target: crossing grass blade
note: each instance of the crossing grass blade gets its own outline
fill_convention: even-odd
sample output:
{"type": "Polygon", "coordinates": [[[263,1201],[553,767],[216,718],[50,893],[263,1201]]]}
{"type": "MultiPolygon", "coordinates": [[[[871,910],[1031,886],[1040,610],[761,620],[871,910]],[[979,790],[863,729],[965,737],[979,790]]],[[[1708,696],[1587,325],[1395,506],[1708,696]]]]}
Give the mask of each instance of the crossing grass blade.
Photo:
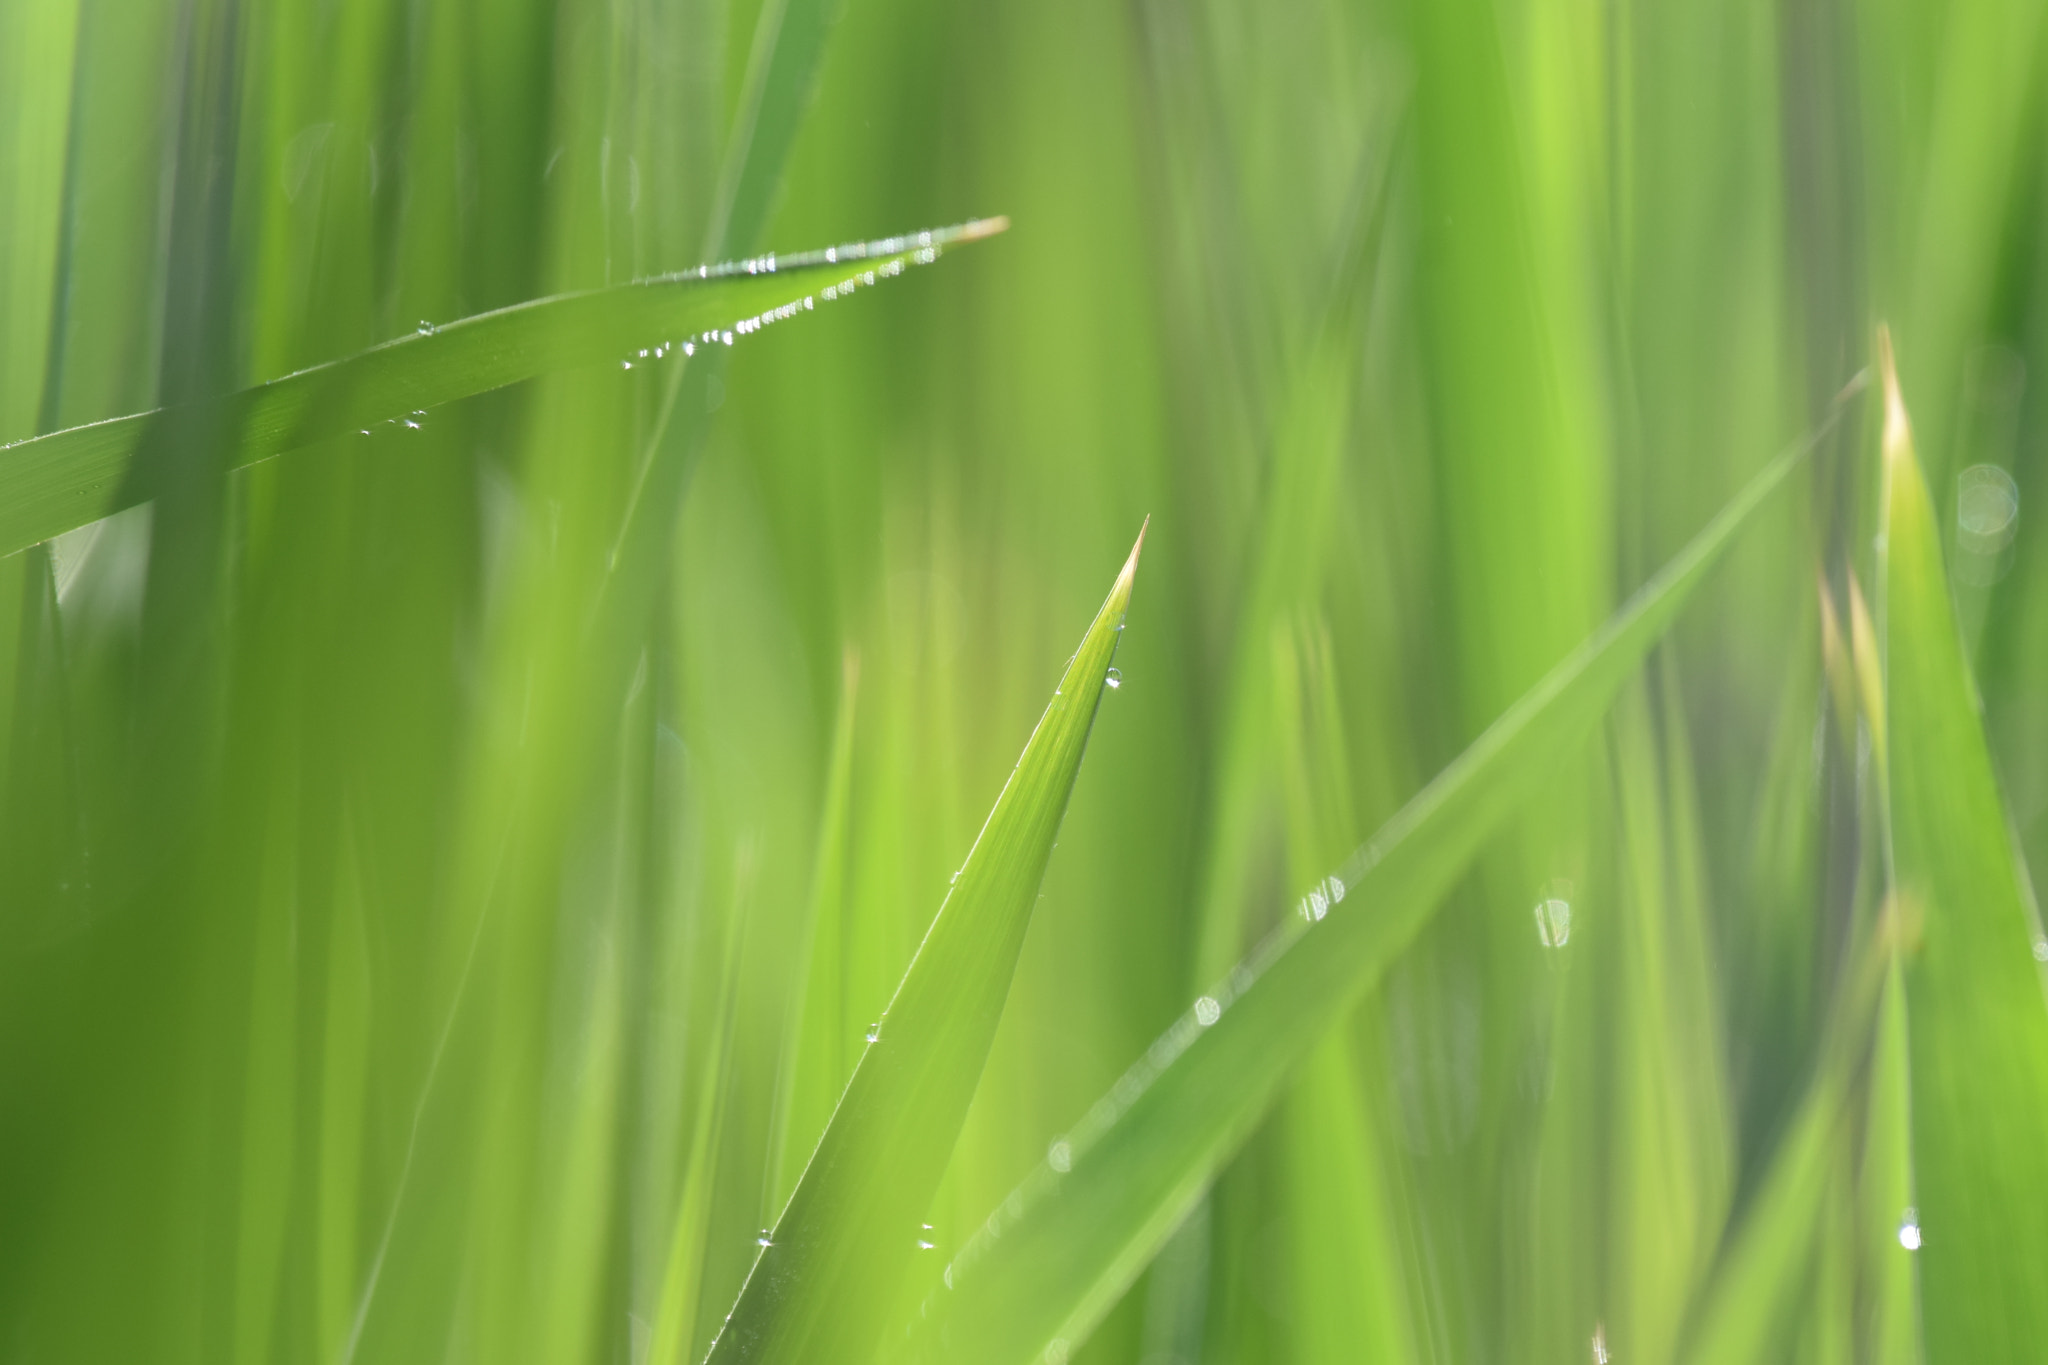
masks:
{"type": "Polygon", "coordinates": [[[1086,747],[1127,611],[1144,535],[1139,540],[1082,641],[888,1007],[709,1356],[718,1365],[867,1359],[873,1349],[980,1076],[1042,881],[1086,747]]]}
{"type": "Polygon", "coordinates": [[[1930,1362],[2023,1359],[2048,1338],[2048,1223],[2039,1215],[2048,1180],[2048,1015],[2027,893],[2018,867],[1942,565],[1939,523],[1917,459],[1887,337],[1880,336],[1885,388],[1884,466],[1887,546],[1880,611],[1885,638],[1891,846],[1895,891],[1908,922],[1905,966],[1914,1179],[1924,1248],[1920,1253],[1925,1341],[1930,1362]]]}
{"type": "MultiPolygon", "coordinates": [[[[1535,793],[1605,708],[1735,536],[1833,423],[1773,461],[1616,615],[1521,698],[1331,877],[1317,887],[1259,950],[1183,1014],[974,1235],[927,1298],[892,1359],[993,1364],[1064,1359],[1140,1272],[1263,1114],[1283,1080],[1412,939],[1481,845],[1522,800],[1535,793]]],[[[1833,411],[1862,386],[1860,378],[1843,391],[1833,411]]]]}
{"type": "Polygon", "coordinates": [[[188,430],[224,432],[221,467],[236,469],[315,442],[404,420],[414,413],[556,371],[600,364],[658,363],[685,346],[730,345],[737,337],[936,259],[941,252],[1003,231],[1007,220],[989,219],[874,241],[781,256],[762,256],[627,284],[533,300],[418,332],[200,405],[204,410],[158,410],[76,427],[0,447],[0,557],[151,498],[149,476],[135,458],[152,430],[167,422],[189,423],[188,430]]]}

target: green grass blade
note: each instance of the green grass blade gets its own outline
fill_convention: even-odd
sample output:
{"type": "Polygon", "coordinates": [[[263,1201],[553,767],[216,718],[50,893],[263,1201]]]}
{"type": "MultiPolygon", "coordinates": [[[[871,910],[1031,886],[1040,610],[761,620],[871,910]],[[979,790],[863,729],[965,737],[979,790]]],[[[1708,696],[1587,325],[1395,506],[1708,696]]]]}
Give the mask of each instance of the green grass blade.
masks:
{"type": "Polygon", "coordinates": [[[1740,529],[1800,462],[1817,435],[1774,460],[1615,616],[1513,705],[1310,898],[1263,947],[1181,1017],[988,1220],[954,1261],[909,1330],[905,1358],[993,1364],[1062,1359],[1118,1299],[1263,1114],[1281,1082],[1414,936],[1487,837],[1544,780],[1593,723],[1740,529]]]}
{"type": "Polygon", "coordinates": [[[719,1364],[866,1359],[873,1349],[980,1076],[1119,640],[1143,540],[1139,540],[1086,634],[894,996],[710,1355],[719,1364]]]}
{"type": "MultiPolygon", "coordinates": [[[[998,219],[787,256],[764,256],[618,286],[533,300],[436,327],[215,400],[197,428],[230,433],[222,464],[235,469],[320,440],[407,420],[411,414],[555,371],[598,364],[661,363],[652,354],[734,342],[739,336],[935,259],[946,248],[979,240],[1007,226],[998,219]]],[[[146,432],[173,413],[160,410],[72,428],[0,448],[0,556],[149,499],[153,491],[130,470],[146,432]]]]}
{"type": "Polygon", "coordinates": [[[1886,559],[1881,614],[1885,636],[1889,801],[1894,885],[1908,924],[1905,962],[1915,1185],[1925,1248],[1920,1252],[1926,1348],[1931,1361],[2016,1360],[2036,1355],[2048,1332],[2048,1220],[2040,1215],[2048,1180],[2048,1009],[2031,943],[2030,918],[1942,566],[1940,525],[1916,458],[1886,339],[1881,339],[1885,372],[1886,559]]]}
{"type": "Polygon", "coordinates": [[[815,93],[818,70],[843,8],[843,0],[767,0],[757,21],[739,116],[722,172],[709,248],[713,255],[745,253],[765,232],[784,178],[782,172],[815,93]]]}
{"type": "Polygon", "coordinates": [[[1808,1274],[1822,1230],[1830,1179],[1845,1157],[1844,1125],[1849,1116],[1855,1072],[1866,1052],[1884,978],[1886,944],[1868,946],[1838,993],[1816,1070],[1749,1203],[1697,1297],[1679,1359],[1687,1365],[1779,1359],[1776,1345],[1809,1289],[1808,1274]]]}

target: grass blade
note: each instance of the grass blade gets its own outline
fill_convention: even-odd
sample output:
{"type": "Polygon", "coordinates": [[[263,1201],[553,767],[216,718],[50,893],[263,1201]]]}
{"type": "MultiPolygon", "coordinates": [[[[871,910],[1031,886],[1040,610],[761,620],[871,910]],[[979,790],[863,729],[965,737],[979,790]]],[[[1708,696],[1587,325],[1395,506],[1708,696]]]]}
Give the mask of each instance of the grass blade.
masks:
{"type": "Polygon", "coordinates": [[[655,350],[734,342],[737,336],[935,259],[943,250],[1001,232],[1007,221],[997,219],[787,256],[764,256],[629,284],[533,300],[433,328],[200,405],[210,411],[159,410],[68,429],[0,448],[0,556],[150,499],[148,479],[137,475],[133,457],[153,425],[176,416],[228,434],[222,466],[239,468],[317,441],[406,419],[410,414],[563,369],[613,362],[635,364],[655,350]]]}
{"type": "Polygon", "coordinates": [[[1410,941],[1481,844],[1595,721],[1733,538],[1810,450],[1825,429],[1773,461],[1619,612],[1519,700],[1309,898],[1260,950],[1184,1014],[988,1220],[946,1270],[946,1288],[929,1295],[902,1351],[905,1359],[986,1364],[1063,1359],[1140,1272],[1263,1113],[1283,1079],[1410,941]]]}
{"type": "Polygon", "coordinates": [[[1880,337],[1885,383],[1886,559],[1880,610],[1885,636],[1889,804],[1894,886],[1907,920],[1905,958],[1914,1177],[1924,1241],[1921,1263],[1925,1347],[1934,1362],[2027,1359],[2048,1336],[2048,1225],[2039,1212],[2048,1181],[2048,1017],[2027,904],[1942,566],[1939,523],[1917,460],[1886,337],[1880,337]]]}
{"type": "Polygon", "coordinates": [[[1083,755],[1127,610],[1143,537],[1138,542],[1083,640],[876,1030],[828,1126],[710,1354],[717,1365],[866,1358],[877,1338],[981,1073],[1043,877],[1083,755]]]}
{"type": "Polygon", "coordinates": [[[1855,1072],[1866,1053],[1884,981],[1889,944],[1878,941],[1862,952],[1837,996],[1812,1080],[1772,1155],[1756,1194],[1724,1243],[1720,1258],[1696,1297],[1687,1340],[1677,1358],[1686,1365],[1770,1360],[1801,1298],[1811,1291],[1807,1275],[1822,1228],[1830,1177],[1843,1164],[1844,1126],[1849,1118],[1855,1072]]]}

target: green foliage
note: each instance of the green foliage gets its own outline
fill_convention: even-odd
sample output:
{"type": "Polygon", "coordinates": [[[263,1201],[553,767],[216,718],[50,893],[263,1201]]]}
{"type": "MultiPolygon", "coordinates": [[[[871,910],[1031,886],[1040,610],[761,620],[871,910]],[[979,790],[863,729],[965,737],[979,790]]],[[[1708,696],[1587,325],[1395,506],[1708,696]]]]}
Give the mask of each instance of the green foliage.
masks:
{"type": "Polygon", "coordinates": [[[2039,1336],[2048,1038],[2030,869],[2048,859],[2048,403],[2048,192],[2040,3],[1914,3],[1085,0],[0,0],[0,1362],[610,1362],[934,1358],[1236,1365],[1262,1361],[1948,1362],[2029,1358],[2039,1336]],[[1147,513],[1144,610],[1056,669],[1147,513]],[[859,262],[860,299],[824,307],[850,263],[699,268],[937,224],[859,262]],[[1890,321],[1919,445],[1853,391],[1890,321]],[[1002,240],[869,292],[864,275],[982,235],[1002,240]],[[1311,926],[1298,907],[1337,867],[1347,894],[1311,926]],[[1093,718],[1112,644],[1122,684],[1093,718]]]}

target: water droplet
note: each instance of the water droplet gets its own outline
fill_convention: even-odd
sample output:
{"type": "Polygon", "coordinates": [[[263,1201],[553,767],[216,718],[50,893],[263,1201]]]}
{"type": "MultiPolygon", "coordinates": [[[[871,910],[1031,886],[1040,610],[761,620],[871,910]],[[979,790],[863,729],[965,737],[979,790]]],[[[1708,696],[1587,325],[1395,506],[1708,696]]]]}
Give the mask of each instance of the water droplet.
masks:
{"type": "Polygon", "coordinates": [[[409,418],[404,421],[403,425],[408,429],[415,430],[421,430],[422,424],[417,421],[409,418]]]}
{"type": "Polygon", "coordinates": [[[624,369],[629,371],[634,367],[630,360],[621,361],[623,371],[624,369]]]}
{"type": "Polygon", "coordinates": [[[422,320],[417,323],[416,332],[419,335],[431,335],[435,333],[436,329],[435,325],[426,320],[422,320]]]}
{"type": "Polygon", "coordinates": [[[1043,1353],[1044,1365],[1067,1365],[1069,1354],[1068,1342],[1062,1337],[1055,1337],[1047,1345],[1043,1353]]]}
{"type": "Polygon", "coordinates": [[[1959,533],[1967,549],[1979,553],[1998,550],[2011,540],[2019,509],[2019,491],[2013,478],[2005,469],[1993,464],[1977,464],[1964,469],[1958,476],[1957,516],[1959,533]]]}
{"type": "Polygon", "coordinates": [[[869,1027],[865,1035],[866,1042],[870,1044],[877,1043],[879,1036],[880,1024],[877,1022],[869,1027]]]}
{"type": "Polygon", "coordinates": [[[772,1239],[771,1230],[764,1228],[759,1231],[756,1240],[758,1246],[765,1248],[772,1245],[772,1239]]]}
{"type": "Polygon", "coordinates": [[[917,1242],[918,1249],[928,1251],[934,1249],[936,1244],[930,1240],[919,1239],[917,1242]]]}
{"type": "Polygon", "coordinates": [[[1561,948],[1569,941],[1571,927],[1571,912],[1570,899],[1573,889],[1569,880],[1557,879],[1546,884],[1538,893],[1539,898],[1533,910],[1539,943],[1546,948],[1561,948]]]}
{"type": "Polygon", "coordinates": [[[1198,998],[1194,1006],[1194,1014],[1199,1025],[1206,1027],[1213,1025],[1220,1018],[1221,1006],[1213,997],[1205,995],[1198,998]]]}
{"type": "Polygon", "coordinates": [[[1072,1158],[1072,1150],[1068,1140],[1061,1138],[1053,1142],[1048,1149],[1047,1163],[1053,1171],[1064,1174],[1071,1170],[1072,1158]]]}
{"type": "Polygon", "coordinates": [[[1113,667],[1108,669],[1105,678],[1105,685],[1113,690],[1120,689],[1122,682],[1122,676],[1119,670],[1113,667]]]}
{"type": "Polygon", "coordinates": [[[1917,1210],[1908,1206],[1904,1211],[1898,1232],[1898,1239],[1901,1246],[1908,1251],[1916,1251],[1922,1247],[1922,1231],[1917,1221],[1917,1210]]]}
{"type": "Polygon", "coordinates": [[[2048,962],[2048,939],[2036,941],[2033,946],[2033,957],[2040,962],[2048,962]]]}
{"type": "Polygon", "coordinates": [[[1591,1344],[1593,1365],[1610,1365],[1611,1359],[1604,1335],[1604,1323],[1597,1323],[1591,1344]]]}
{"type": "Polygon", "coordinates": [[[638,351],[638,357],[643,359],[648,357],[650,353],[648,349],[643,348],[638,351]]]}

